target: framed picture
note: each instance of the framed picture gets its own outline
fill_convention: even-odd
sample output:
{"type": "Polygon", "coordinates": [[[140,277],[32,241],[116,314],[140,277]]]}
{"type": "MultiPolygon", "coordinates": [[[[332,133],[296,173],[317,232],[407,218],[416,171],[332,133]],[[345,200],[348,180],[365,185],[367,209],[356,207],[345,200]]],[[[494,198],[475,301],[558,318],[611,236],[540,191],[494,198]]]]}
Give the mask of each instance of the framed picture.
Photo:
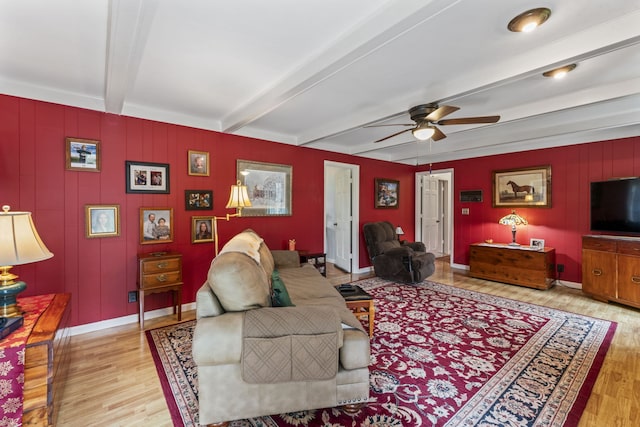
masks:
{"type": "Polygon", "coordinates": [[[543,239],[530,238],[530,247],[539,250],[543,250],[545,246],[545,240],[543,239]]]}
{"type": "Polygon", "coordinates": [[[242,216],[288,216],[292,215],[292,166],[242,160],[237,160],[237,178],[242,184],[247,186],[247,190],[252,207],[242,209],[242,216]]]}
{"type": "Polygon", "coordinates": [[[140,244],[148,244],[167,243],[173,241],[173,208],[163,207],[140,207],[140,244]]]}
{"type": "Polygon", "coordinates": [[[212,242],[214,241],[213,234],[214,221],[213,217],[201,216],[192,216],[191,239],[191,243],[199,243],[212,242]]]}
{"type": "Polygon", "coordinates": [[[100,172],[101,159],[100,150],[100,141],[86,139],[67,137],[66,142],[65,154],[66,160],[66,169],[69,170],[81,171],[100,172]]]}
{"type": "Polygon", "coordinates": [[[499,170],[493,172],[493,188],[492,207],[540,207],[551,208],[551,166],[541,166],[521,169],[499,170]]]}
{"type": "Polygon", "coordinates": [[[209,161],[209,153],[200,151],[188,150],[188,174],[196,176],[210,176],[209,161]]]}
{"type": "Polygon", "coordinates": [[[86,234],[86,238],[114,237],[120,235],[120,216],[119,205],[85,205],[85,212],[86,234]]]}
{"type": "Polygon", "coordinates": [[[126,193],[154,193],[169,194],[170,187],[169,164],[129,161],[125,161],[126,171],[126,193]]]}
{"type": "Polygon", "coordinates": [[[399,181],[390,179],[380,178],[375,178],[375,184],[374,188],[375,192],[374,196],[375,198],[375,208],[380,209],[392,208],[396,210],[399,206],[399,181]]]}
{"type": "Polygon", "coordinates": [[[185,210],[213,210],[213,195],[211,190],[185,190],[185,210]]]}

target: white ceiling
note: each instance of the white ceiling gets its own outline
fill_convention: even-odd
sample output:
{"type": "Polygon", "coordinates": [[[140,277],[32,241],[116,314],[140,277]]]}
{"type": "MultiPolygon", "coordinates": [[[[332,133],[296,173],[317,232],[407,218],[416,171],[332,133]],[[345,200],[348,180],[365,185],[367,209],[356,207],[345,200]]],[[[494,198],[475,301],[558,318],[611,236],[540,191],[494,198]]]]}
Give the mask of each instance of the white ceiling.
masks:
{"type": "Polygon", "coordinates": [[[1,0],[0,5],[0,93],[263,139],[413,165],[463,158],[640,135],[640,0],[268,0],[1,0]],[[412,106],[434,102],[461,108],[445,118],[500,115],[498,124],[440,126],[448,138],[435,142],[417,142],[409,132],[379,143],[372,142],[404,128],[388,127],[362,128],[371,123],[412,123],[407,112],[412,106]],[[511,33],[505,26],[515,15],[538,6],[552,9],[550,20],[533,33],[511,33]],[[574,62],[579,66],[563,80],[544,78],[541,72],[574,62]]]}

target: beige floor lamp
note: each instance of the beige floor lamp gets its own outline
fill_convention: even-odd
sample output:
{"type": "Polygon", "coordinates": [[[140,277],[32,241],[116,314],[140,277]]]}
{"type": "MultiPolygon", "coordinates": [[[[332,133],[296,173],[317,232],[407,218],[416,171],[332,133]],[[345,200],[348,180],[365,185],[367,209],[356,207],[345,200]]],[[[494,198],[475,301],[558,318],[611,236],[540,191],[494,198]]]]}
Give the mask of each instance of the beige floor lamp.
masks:
{"type": "Polygon", "coordinates": [[[242,217],[242,208],[251,207],[252,205],[247,192],[247,187],[238,180],[235,185],[231,185],[229,200],[226,206],[227,209],[235,209],[238,211],[234,214],[226,214],[226,216],[219,217],[215,216],[213,218],[213,222],[215,245],[215,256],[217,257],[219,250],[217,222],[217,220],[224,220],[228,221],[233,217],[242,217]]]}

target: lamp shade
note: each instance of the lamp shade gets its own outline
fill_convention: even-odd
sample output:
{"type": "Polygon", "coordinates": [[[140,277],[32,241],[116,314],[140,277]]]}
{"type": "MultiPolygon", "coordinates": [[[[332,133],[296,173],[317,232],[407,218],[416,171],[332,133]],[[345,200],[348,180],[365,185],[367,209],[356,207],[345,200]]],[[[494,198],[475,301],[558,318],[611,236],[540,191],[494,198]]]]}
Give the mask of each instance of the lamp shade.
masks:
{"type": "Polygon", "coordinates": [[[512,226],[523,225],[528,225],[528,224],[527,220],[520,216],[514,211],[513,210],[510,214],[506,215],[499,220],[500,225],[508,225],[512,226]]]}
{"type": "Polygon", "coordinates": [[[42,241],[38,233],[32,220],[30,212],[9,212],[9,206],[3,206],[3,212],[0,212],[0,266],[12,266],[41,261],[53,257],[53,255],[48,249],[42,241]]]}
{"type": "Polygon", "coordinates": [[[404,233],[404,232],[400,226],[396,227],[395,231],[397,235],[403,235],[404,233]]]}
{"type": "Polygon", "coordinates": [[[226,206],[226,209],[251,207],[252,205],[248,195],[247,188],[245,185],[241,185],[241,182],[238,180],[236,184],[231,186],[229,200],[226,206]]]}

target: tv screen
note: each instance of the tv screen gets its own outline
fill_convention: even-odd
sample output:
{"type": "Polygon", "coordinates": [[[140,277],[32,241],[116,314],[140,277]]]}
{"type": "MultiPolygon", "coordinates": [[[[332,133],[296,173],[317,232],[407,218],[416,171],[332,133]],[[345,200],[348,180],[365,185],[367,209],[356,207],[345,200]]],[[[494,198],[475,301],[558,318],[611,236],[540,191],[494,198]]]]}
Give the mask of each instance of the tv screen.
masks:
{"type": "Polygon", "coordinates": [[[595,182],[591,182],[591,230],[596,231],[625,232],[628,233],[640,233],[640,178],[625,179],[595,182]]]}

